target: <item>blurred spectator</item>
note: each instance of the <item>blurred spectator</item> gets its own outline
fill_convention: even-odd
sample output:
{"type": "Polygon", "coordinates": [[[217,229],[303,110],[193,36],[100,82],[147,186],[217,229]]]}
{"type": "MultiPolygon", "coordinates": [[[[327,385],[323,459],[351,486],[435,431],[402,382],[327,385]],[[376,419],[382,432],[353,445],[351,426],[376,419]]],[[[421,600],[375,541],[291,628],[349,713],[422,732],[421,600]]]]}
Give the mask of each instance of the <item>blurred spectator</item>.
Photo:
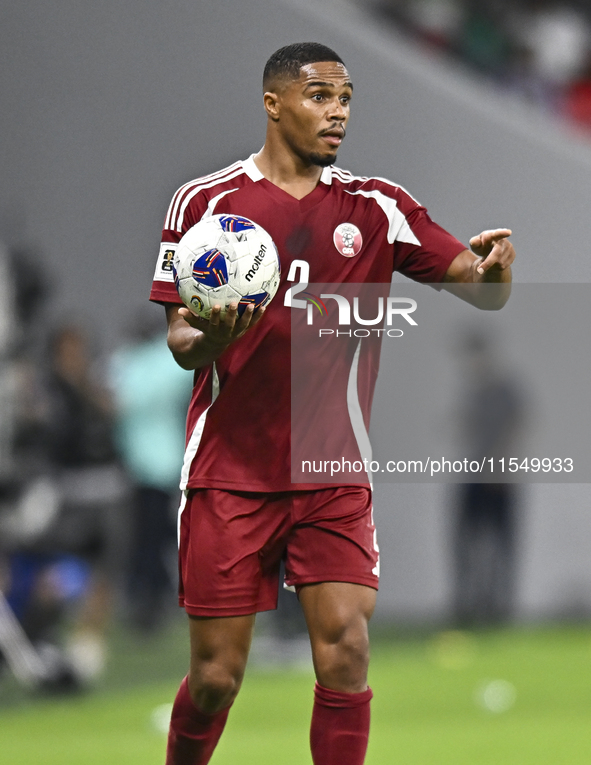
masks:
{"type": "MultiPolygon", "coordinates": [[[[46,289],[31,303],[31,285],[40,278],[46,283],[42,262],[30,250],[9,248],[0,243],[0,608],[3,620],[3,638],[0,653],[0,670],[6,657],[15,668],[15,650],[19,657],[17,663],[22,671],[21,661],[25,661],[29,671],[32,667],[23,656],[33,655],[37,669],[43,668],[46,683],[60,684],[72,675],[52,659],[52,668],[44,661],[38,661],[34,650],[23,636],[24,646],[11,643],[6,620],[12,621],[15,617],[3,596],[9,588],[22,590],[22,582],[16,582],[12,570],[13,560],[14,535],[10,533],[10,522],[28,471],[31,466],[19,449],[21,411],[18,404],[26,385],[23,373],[23,348],[37,348],[37,343],[31,342],[32,326],[37,313],[47,295],[46,289]]],[[[27,407],[28,414],[35,407],[27,407]]]]}
{"type": "Polygon", "coordinates": [[[453,48],[459,32],[463,16],[462,8],[456,0],[418,0],[407,4],[406,17],[416,29],[422,39],[430,45],[439,48],[453,48]]]}
{"type": "Polygon", "coordinates": [[[78,326],[71,324],[56,331],[51,340],[48,370],[41,377],[32,365],[22,365],[23,384],[20,389],[23,430],[29,436],[22,438],[21,450],[36,455],[28,460],[35,468],[19,493],[12,516],[5,520],[2,532],[11,545],[9,601],[31,639],[39,643],[56,643],[63,624],[64,609],[76,601],[76,611],[66,647],[67,658],[80,682],[91,680],[102,672],[106,653],[105,633],[111,617],[119,575],[126,551],[126,486],[118,463],[113,436],[113,410],[107,391],[97,380],[91,362],[91,349],[78,326]]]}
{"type": "Polygon", "coordinates": [[[465,64],[518,94],[547,111],[564,116],[576,125],[589,129],[588,106],[588,62],[591,51],[591,3],[577,2],[560,3],[554,0],[418,0],[358,0],[361,4],[370,5],[419,41],[429,43],[430,47],[460,58],[465,64]]]}
{"type": "Polygon", "coordinates": [[[506,72],[505,82],[509,88],[529,102],[548,112],[555,112],[557,95],[555,89],[541,77],[534,64],[533,53],[526,45],[514,42],[511,52],[510,63],[506,72]]]}
{"type": "Polygon", "coordinates": [[[13,465],[11,450],[13,431],[12,393],[13,387],[13,379],[11,367],[11,355],[15,321],[15,299],[9,252],[0,241],[0,494],[6,490],[6,485],[10,478],[13,465]]]}
{"type": "Polygon", "coordinates": [[[43,351],[43,340],[38,321],[40,312],[45,308],[50,292],[51,281],[44,268],[44,261],[39,252],[24,246],[6,248],[0,242],[0,483],[14,491],[14,486],[30,475],[32,467],[29,460],[31,443],[35,443],[35,450],[38,452],[37,425],[41,403],[38,391],[32,392],[31,385],[38,375],[38,360],[43,351]],[[32,434],[28,432],[28,423],[34,423],[32,434]],[[45,288],[40,292],[37,285],[41,281],[45,288]]]}
{"type": "Polygon", "coordinates": [[[532,3],[532,12],[523,31],[523,41],[532,52],[534,66],[542,79],[557,86],[563,86],[579,73],[587,55],[590,39],[588,22],[582,14],[571,5],[553,2],[540,2],[532,3]]]}
{"type": "Polygon", "coordinates": [[[118,443],[125,465],[134,484],[134,493],[129,580],[129,591],[133,621],[142,629],[156,628],[166,613],[166,600],[173,602],[172,592],[177,583],[176,527],[180,493],[178,489],[185,442],[185,417],[192,384],[192,374],[182,369],[174,362],[166,343],[166,334],[162,330],[163,317],[159,315],[157,324],[153,326],[148,322],[137,328],[133,342],[117,351],[112,358],[112,385],[116,399],[118,443]]]}
{"type": "Polygon", "coordinates": [[[461,31],[458,49],[461,56],[471,65],[483,73],[497,78],[501,78],[506,76],[510,58],[511,40],[504,24],[504,9],[501,3],[488,2],[490,3],[468,2],[465,6],[465,16],[461,31]]]}
{"type": "MultiPolygon", "coordinates": [[[[453,547],[455,574],[454,608],[457,622],[463,626],[504,622],[511,616],[513,603],[516,547],[516,515],[517,497],[515,484],[491,483],[473,483],[458,486],[453,547]]],[[[462,402],[458,415],[461,431],[462,455],[479,462],[493,458],[496,465],[499,458],[517,455],[516,445],[524,422],[523,399],[520,387],[493,351],[489,337],[473,331],[467,338],[462,353],[464,365],[462,402]]]]}
{"type": "Polygon", "coordinates": [[[563,108],[565,116],[575,125],[587,130],[591,131],[591,56],[589,56],[587,62],[580,75],[566,88],[563,101],[563,108]]]}

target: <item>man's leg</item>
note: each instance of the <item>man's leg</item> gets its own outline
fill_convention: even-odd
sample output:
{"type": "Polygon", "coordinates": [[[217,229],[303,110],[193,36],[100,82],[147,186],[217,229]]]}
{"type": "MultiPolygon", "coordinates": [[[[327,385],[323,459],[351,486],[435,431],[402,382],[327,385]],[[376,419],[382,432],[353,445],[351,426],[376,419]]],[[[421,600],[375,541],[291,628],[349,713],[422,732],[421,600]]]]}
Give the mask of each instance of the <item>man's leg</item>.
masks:
{"type": "Polygon", "coordinates": [[[251,643],[255,619],[255,614],[245,616],[213,618],[205,617],[189,617],[191,651],[190,674],[183,680],[173,706],[167,749],[166,765],[206,765],[210,759],[224,727],[230,707],[240,689],[251,643]]]}
{"type": "Polygon", "coordinates": [[[308,626],[317,681],[310,737],[314,765],[362,765],[366,753],[369,731],[371,690],[367,687],[367,673],[369,657],[368,623],[375,607],[376,591],[369,586],[340,582],[328,582],[303,586],[299,595],[308,626]]]}

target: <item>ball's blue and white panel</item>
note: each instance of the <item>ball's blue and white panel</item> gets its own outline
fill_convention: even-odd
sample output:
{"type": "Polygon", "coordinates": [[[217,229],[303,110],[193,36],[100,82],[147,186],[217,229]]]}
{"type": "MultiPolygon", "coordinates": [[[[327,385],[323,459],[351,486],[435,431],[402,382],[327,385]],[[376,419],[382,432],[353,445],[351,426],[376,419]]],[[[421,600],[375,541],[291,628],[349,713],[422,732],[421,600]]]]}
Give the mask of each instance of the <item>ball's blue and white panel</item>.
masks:
{"type": "Polygon", "coordinates": [[[260,293],[243,296],[238,303],[238,315],[242,316],[248,305],[253,305],[255,310],[269,302],[270,298],[269,294],[265,291],[258,292],[260,293]]]}
{"type": "Polygon", "coordinates": [[[214,248],[201,255],[193,261],[192,276],[199,284],[214,288],[228,283],[228,267],[224,253],[216,248],[214,248]]]}
{"type": "Polygon", "coordinates": [[[256,224],[252,221],[250,219],[234,215],[219,215],[219,224],[224,231],[229,232],[241,232],[249,230],[253,230],[256,228],[256,224]]]}

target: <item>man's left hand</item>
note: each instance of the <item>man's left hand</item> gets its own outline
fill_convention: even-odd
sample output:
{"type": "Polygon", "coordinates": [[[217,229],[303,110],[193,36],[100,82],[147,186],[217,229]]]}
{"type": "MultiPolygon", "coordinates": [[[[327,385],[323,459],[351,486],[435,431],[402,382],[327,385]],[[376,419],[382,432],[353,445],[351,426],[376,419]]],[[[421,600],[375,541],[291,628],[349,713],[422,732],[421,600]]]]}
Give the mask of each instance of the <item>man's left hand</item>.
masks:
{"type": "Polygon", "coordinates": [[[483,275],[492,268],[498,271],[503,271],[509,268],[515,258],[515,252],[512,243],[507,239],[512,233],[511,229],[501,228],[500,229],[488,230],[481,233],[471,238],[469,243],[472,250],[475,254],[483,259],[478,265],[476,269],[479,274],[483,275]]]}

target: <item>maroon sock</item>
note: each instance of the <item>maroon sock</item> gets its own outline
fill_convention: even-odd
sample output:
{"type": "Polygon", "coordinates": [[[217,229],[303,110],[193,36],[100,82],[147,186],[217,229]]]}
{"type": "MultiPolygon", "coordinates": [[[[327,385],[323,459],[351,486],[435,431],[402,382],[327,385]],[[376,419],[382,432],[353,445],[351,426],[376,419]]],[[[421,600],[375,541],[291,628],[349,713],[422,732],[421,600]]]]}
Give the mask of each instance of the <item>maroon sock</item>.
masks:
{"type": "Polygon", "coordinates": [[[229,711],[229,707],[217,713],[207,714],[198,709],[194,704],[189,694],[187,677],[185,677],[177,694],[173,707],[168,737],[166,765],[207,765],[224,728],[229,711]]]}
{"type": "Polygon", "coordinates": [[[370,701],[373,695],[371,689],[358,693],[344,693],[325,688],[316,683],[315,688],[315,700],[313,710],[310,737],[313,765],[363,765],[368,742],[370,718],[370,701]]]}

